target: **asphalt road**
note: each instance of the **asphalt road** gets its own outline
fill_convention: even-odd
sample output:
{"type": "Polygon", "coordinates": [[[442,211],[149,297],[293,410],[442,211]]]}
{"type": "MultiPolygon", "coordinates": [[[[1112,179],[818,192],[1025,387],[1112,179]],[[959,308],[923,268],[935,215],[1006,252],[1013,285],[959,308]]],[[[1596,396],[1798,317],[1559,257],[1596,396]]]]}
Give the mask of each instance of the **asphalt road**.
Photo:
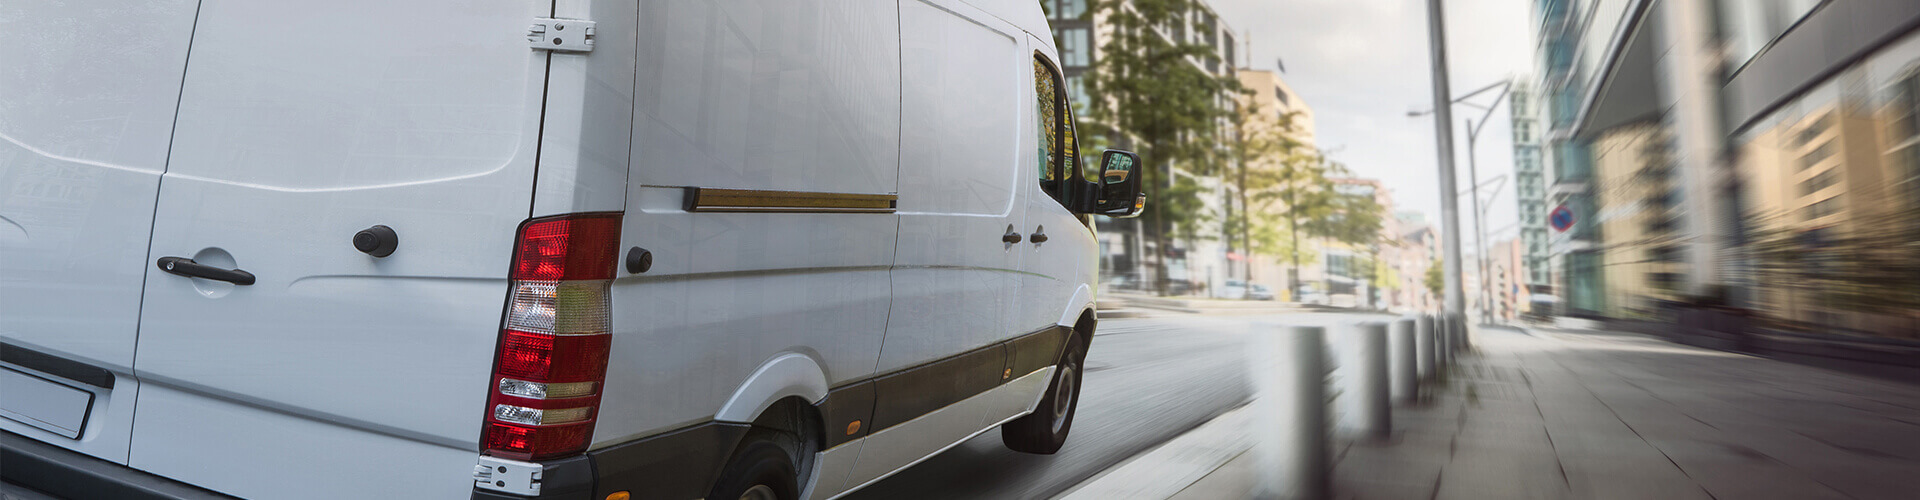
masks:
{"type": "Polygon", "coordinates": [[[1247,401],[1251,392],[1244,372],[1243,339],[1252,325],[1260,321],[1325,325],[1368,318],[1361,315],[1297,314],[1272,316],[1207,316],[1181,315],[1140,319],[1102,320],[1087,358],[1081,398],[1068,442],[1059,453],[1050,456],[1023,454],[1005,448],[996,429],[851,495],[849,499],[900,499],[984,498],[1039,499],[1055,496],[1105,469],[1195,427],[1247,401]]]}

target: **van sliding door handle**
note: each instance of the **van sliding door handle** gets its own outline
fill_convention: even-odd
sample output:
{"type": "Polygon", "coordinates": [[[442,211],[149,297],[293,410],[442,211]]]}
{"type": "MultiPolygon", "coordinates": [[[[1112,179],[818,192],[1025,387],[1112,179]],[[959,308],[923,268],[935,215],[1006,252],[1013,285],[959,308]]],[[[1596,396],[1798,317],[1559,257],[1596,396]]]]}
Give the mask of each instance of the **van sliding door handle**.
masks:
{"type": "Polygon", "coordinates": [[[1042,232],[1037,232],[1030,236],[1030,241],[1036,244],[1047,242],[1048,238],[1046,234],[1042,232]]]}
{"type": "Polygon", "coordinates": [[[1009,244],[1016,244],[1022,241],[1022,236],[1016,232],[1008,232],[1003,235],[1002,242],[1009,244]]]}
{"type": "Polygon", "coordinates": [[[224,269],[200,264],[188,258],[180,257],[162,257],[155,263],[162,270],[171,274],[182,276],[223,281],[243,286],[255,284],[255,276],[245,271],[236,269],[224,269]]]}

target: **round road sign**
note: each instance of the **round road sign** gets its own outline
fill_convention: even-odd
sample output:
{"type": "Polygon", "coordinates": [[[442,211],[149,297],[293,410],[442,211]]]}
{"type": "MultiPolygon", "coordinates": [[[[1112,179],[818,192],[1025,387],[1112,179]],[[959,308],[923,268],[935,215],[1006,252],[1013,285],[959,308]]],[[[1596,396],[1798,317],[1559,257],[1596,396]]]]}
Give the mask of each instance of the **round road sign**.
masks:
{"type": "Polygon", "coordinates": [[[1552,210],[1549,215],[1549,220],[1552,227],[1559,232],[1565,232],[1574,224],[1574,216],[1571,210],[1567,206],[1563,204],[1552,210]]]}

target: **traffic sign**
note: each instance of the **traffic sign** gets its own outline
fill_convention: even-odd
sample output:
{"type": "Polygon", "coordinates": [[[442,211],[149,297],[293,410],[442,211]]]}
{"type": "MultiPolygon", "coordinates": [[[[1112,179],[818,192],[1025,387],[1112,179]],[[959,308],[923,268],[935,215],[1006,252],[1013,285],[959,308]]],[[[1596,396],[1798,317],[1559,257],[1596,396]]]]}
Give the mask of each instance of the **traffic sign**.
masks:
{"type": "Polygon", "coordinates": [[[1558,206],[1550,212],[1549,217],[1551,226],[1558,232],[1564,232],[1571,228],[1574,222],[1574,216],[1572,212],[1566,205],[1563,204],[1558,206]]]}

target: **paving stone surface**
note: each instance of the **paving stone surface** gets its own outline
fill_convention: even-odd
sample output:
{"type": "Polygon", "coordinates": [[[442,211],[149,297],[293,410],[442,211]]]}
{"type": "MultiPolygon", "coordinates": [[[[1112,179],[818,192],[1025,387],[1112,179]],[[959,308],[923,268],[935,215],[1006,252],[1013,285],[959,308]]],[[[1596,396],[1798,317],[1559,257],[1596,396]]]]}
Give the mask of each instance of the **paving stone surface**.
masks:
{"type": "MultiPolygon", "coordinates": [[[[1394,408],[1392,436],[1382,440],[1335,439],[1332,486],[1334,499],[1920,499],[1920,386],[1675,344],[1634,334],[1485,327],[1478,331],[1473,354],[1460,357],[1443,381],[1433,384],[1419,404],[1394,408]]],[[[1171,498],[1181,499],[1248,498],[1257,473],[1248,454],[1240,456],[1171,498]]]]}

